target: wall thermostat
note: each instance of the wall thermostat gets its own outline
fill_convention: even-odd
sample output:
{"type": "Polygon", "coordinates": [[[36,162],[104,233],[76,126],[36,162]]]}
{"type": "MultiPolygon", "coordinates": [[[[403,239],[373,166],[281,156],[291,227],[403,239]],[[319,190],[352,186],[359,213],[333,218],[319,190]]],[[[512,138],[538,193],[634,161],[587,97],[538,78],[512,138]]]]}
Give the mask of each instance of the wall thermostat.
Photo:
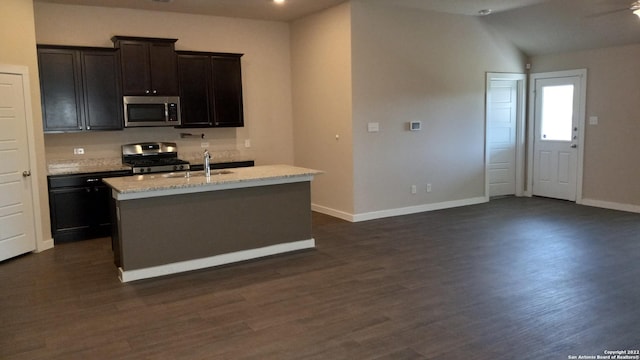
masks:
{"type": "Polygon", "coordinates": [[[421,125],[422,125],[421,121],[412,121],[409,123],[409,127],[410,131],[417,131],[421,130],[421,125]]]}

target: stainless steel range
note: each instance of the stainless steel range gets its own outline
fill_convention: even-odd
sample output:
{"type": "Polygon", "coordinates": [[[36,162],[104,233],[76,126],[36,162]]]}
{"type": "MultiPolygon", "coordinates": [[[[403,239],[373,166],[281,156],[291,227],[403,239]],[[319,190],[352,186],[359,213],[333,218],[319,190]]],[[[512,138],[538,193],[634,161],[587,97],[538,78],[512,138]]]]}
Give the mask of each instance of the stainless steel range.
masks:
{"type": "Polygon", "coordinates": [[[156,173],[161,172],[182,171],[190,169],[189,162],[179,159],[177,155],[177,147],[175,143],[163,142],[147,142],[143,143],[122,145],[122,162],[132,167],[133,174],[156,173]]]}

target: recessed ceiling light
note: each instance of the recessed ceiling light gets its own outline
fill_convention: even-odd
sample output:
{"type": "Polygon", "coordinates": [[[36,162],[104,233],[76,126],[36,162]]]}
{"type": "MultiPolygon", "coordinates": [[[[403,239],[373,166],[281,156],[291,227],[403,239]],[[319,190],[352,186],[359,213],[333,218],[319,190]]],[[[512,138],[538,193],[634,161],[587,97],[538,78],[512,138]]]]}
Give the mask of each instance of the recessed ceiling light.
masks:
{"type": "Polygon", "coordinates": [[[274,0],[272,1],[276,4],[284,4],[285,2],[285,0],[274,0]]]}
{"type": "Polygon", "coordinates": [[[478,10],[478,14],[482,16],[484,16],[488,15],[492,13],[492,10],[490,9],[483,9],[479,11],[478,10]]]}

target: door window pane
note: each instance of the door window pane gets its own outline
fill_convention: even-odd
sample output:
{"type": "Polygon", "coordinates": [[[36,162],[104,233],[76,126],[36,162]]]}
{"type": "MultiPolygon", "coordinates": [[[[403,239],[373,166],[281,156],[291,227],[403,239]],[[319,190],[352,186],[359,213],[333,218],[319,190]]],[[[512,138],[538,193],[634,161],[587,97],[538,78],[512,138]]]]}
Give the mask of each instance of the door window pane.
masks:
{"type": "Polygon", "coordinates": [[[541,132],[541,140],[556,141],[571,141],[572,135],[573,101],[574,85],[564,85],[560,86],[546,86],[542,88],[541,132]]]}

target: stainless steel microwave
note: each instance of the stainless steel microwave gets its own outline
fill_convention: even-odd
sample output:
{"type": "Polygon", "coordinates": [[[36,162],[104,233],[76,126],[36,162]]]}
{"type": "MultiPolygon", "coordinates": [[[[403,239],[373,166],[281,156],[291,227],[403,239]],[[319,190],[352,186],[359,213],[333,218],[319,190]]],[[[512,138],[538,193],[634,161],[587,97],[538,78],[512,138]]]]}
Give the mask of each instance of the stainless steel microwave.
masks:
{"type": "Polygon", "coordinates": [[[124,112],[124,119],[125,127],[177,126],[181,125],[180,108],[180,101],[179,97],[153,96],[123,96],[124,112]]]}

